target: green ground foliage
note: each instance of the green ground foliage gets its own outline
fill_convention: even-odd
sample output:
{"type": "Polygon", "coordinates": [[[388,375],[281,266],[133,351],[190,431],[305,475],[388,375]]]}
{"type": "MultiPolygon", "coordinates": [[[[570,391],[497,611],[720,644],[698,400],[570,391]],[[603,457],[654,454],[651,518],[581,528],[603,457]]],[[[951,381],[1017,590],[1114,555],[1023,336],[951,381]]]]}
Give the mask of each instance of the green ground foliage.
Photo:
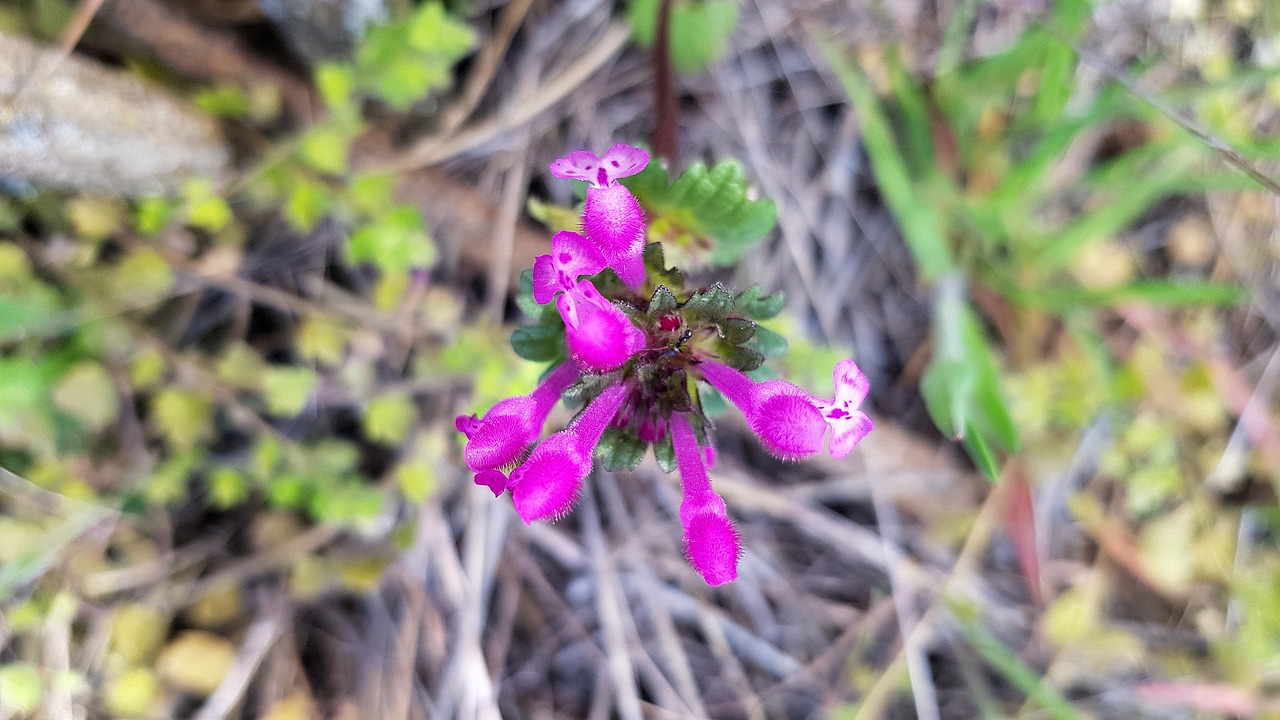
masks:
{"type": "MultiPolygon", "coordinates": [[[[0,199],[0,719],[53,716],[59,697],[111,718],[155,718],[216,692],[237,660],[251,584],[239,575],[186,572],[231,539],[278,565],[298,603],[332,592],[367,593],[419,528],[422,503],[460,476],[453,417],[534,387],[538,366],[563,350],[559,315],[533,302],[528,274],[511,295],[524,324],[506,328],[464,308],[463,293],[432,280],[442,252],[417,206],[397,200],[398,174],[356,166],[354,146],[388,116],[413,117],[468,80],[482,34],[468,22],[467,3],[389,2],[391,17],[369,30],[350,59],[314,66],[315,121],[282,132],[281,98],[267,85],[180,80],[140,62],[137,66],[253,140],[233,179],[191,178],[175,196],[116,198],[13,184],[0,199]],[[176,550],[172,529],[194,517],[234,518],[237,527],[176,550]],[[295,261],[321,264],[320,286],[298,291],[286,268],[295,261]],[[97,648],[93,664],[49,663],[49,646],[97,648]],[[325,236],[340,239],[308,259],[270,244],[323,245],[325,236]],[[318,549],[339,533],[362,541],[359,553],[318,549]]],[[[1260,716],[1280,708],[1280,518],[1275,400],[1255,389],[1266,362],[1224,347],[1247,333],[1260,292],[1215,252],[1204,206],[1227,202],[1247,216],[1276,197],[1226,159],[1221,146],[1273,178],[1280,144],[1247,119],[1277,112],[1280,70],[1250,66],[1220,47],[1176,82],[1151,91],[1164,58],[1140,56],[1118,70],[1087,55],[1094,5],[1085,0],[1058,2],[992,54],[973,53],[968,30],[982,2],[961,1],[928,68],[895,43],[851,46],[816,24],[808,33],[857,110],[861,146],[933,307],[928,345],[899,381],[916,385],[936,426],[1005,494],[1015,477],[1051,500],[1094,560],[1066,578],[1018,556],[1035,594],[1044,592],[1027,646],[1016,646],[961,589],[948,586],[922,623],[984,668],[967,679],[983,717],[1091,718],[1071,689],[1098,686],[1098,675],[1243,696],[1260,716]],[[1156,647],[1117,612],[1118,576],[1171,613],[1170,629],[1195,635],[1195,649],[1156,647]],[[1101,135],[1123,136],[1107,153],[1080,158],[1072,152],[1101,135]],[[1147,241],[1153,218],[1166,220],[1157,246],[1147,241]]],[[[756,191],[742,162],[725,157],[672,169],[657,162],[629,181],[672,263],[697,271],[731,268],[776,229],[780,207],[756,191]]],[[[775,375],[767,361],[804,386],[826,393],[839,349],[813,344],[778,296],[753,287],[734,296],[717,285],[699,297],[733,348],[753,358],[757,379],[775,375]],[[763,322],[754,332],[734,336],[738,315],[763,322]]],[[[737,3],[674,1],[673,66],[682,73],[716,72],[740,18],[737,3]]],[[[908,664],[870,667],[856,657],[845,680],[856,700],[830,708],[833,717],[882,717],[888,699],[908,696],[908,664]]],[[[73,3],[33,0],[0,9],[2,30],[52,40],[73,18],[73,3]]],[[[656,1],[620,3],[638,44],[654,44],[656,1]]],[[[1256,42],[1279,43],[1265,9],[1241,10],[1230,27],[1256,42]]],[[[527,213],[552,230],[573,226],[574,210],[530,197],[527,213]]],[[[604,442],[608,468],[635,468],[647,449],[604,442]]],[[[963,539],[978,520],[972,514],[923,535],[963,539]]],[[[310,717],[308,697],[290,695],[271,718],[310,717]]],[[[1224,718],[1211,701],[1166,689],[1169,701],[1224,718]]],[[[703,394],[709,416],[726,411],[723,397],[703,394]]],[[[660,465],[671,465],[669,445],[654,447],[660,465]]]]}

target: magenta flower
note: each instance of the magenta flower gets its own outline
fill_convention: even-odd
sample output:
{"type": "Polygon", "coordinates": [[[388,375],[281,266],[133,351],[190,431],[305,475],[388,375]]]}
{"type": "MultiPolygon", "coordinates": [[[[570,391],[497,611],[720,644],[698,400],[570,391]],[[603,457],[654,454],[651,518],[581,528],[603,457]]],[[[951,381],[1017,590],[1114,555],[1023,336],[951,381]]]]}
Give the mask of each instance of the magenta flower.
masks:
{"type": "Polygon", "coordinates": [[[616,370],[645,345],[645,334],[635,326],[623,311],[603,297],[590,280],[583,280],[557,298],[557,306],[565,323],[566,345],[571,357],[584,369],[599,372],[616,370]]]}
{"type": "Polygon", "coordinates": [[[846,457],[852,450],[874,428],[874,423],[866,413],[858,409],[868,394],[869,380],[852,359],[844,359],[837,363],[833,371],[834,400],[828,401],[816,398],[811,399],[814,405],[823,415],[831,429],[829,448],[831,456],[838,459],[846,457]]]}
{"type": "Polygon", "coordinates": [[[670,427],[674,452],[682,483],[683,497],[679,512],[687,558],[709,585],[716,586],[732,581],[737,575],[737,564],[742,551],[736,530],[728,517],[724,501],[712,488],[703,454],[688,418],[682,412],[671,416],[670,427]]]}
{"type": "Polygon", "coordinates": [[[536,447],[525,462],[512,473],[509,485],[517,512],[526,523],[563,516],[575,503],[584,479],[591,469],[593,453],[603,433],[621,407],[626,391],[622,383],[616,383],[605,390],[563,430],[552,435],[536,447]]]}
{"type": "Polygon", "coordinates": [[[760,365],[762,349],[750,345],[758,321],[776,314],[780,298],[760,296],[760,289],[734,294],[719,285],[690,288],[688,276],[666,265],[662,251],[646,254],[646,222],[640,203],[619,180],[643,171],[650,158],[645,151],[618,143],[600,157],[588,151],[573,152],[551,164],[553,176],[584,180],[588,186],[580,233],[564,231],[553,236],[550,253],[537,257],[531,272],[531,301],[541,305],[554,301],[559,315],[536,312],[537,326],[519,330],[512,347],[528,359],[570,358],[530,395],[501,400],[484,417],[458,416],[457,429],[466,434],[465,461],[476,474],[474,481],[498,494],[510,489],[514,507],[524,522],[558,518],[571,510],[593,465],[597,448],[608,470],[635,468],[651,445],[661,465],[673,460],[684,489],[679,515],[687,559],[710,586],[736,579],[742,543],[723,500],[713,489],[708,470],[716,460],[711,426],[699,394],[709,383],[740,409],[768,452],[791,461],[820,452],[830,429],[829,452],[838,459],[845,456],[872,430],[872,421],[860,408],[868,393],[868,381],[851,359],[839,362],[834,371],[835,399],[816,398],[782,379],[754,382],[743,373],[760,365]],[[591,400],[566,428],[538,442],[549,411],[562,394],[591,400]],[[626,287],[594,276],[610,267],[626,287]],[[661,269],[646,292],[646,269],[661,269]]]}
{"type": "Polygon", "coordinates": [[[467,466],[477,474],[475,482],[490,488],[497,497],[507,485],[505,471],[509,471],[526,453],[530,444],[539,438],[547,417],[564,390],[580,376],[579,368],[572,362],[565,362],[553,371],[531,394],[504,399],[495,405],[480,420],[475,416],[458,416],[455,420],[455,427],[469,438],[463,453],[467,466]]]}
{"type": "Polygon", "coordinates": [[[743,412],[749,427],[756,433],[767,450],[780,459],[793,460],[817,453],[822,449],[822,441],[827,429],[826,421],[810,396],[797,386],[782,380],[770,380],[757,384],[738,370],[713,360],[705,360],[698,367],[705,380],[719,391],[743,412]]]}
{"type": "Polygon", "coordinates": [[[643,150],[624,144],[615,144],[601,158],[586,150],[576,151],[554,161],[550,167],[551,173],[557,178],[585,180],[589,183],[582,220],[587,236],[600,252],[607,264],[630,289],[638,289],[643,285],[645,276],[643,257],[646,229],[643,211],[635,197],[617,180],[640,173],[649,162],[649,154],[643,150]]]}
{"type": "Polygon", "coordinates": [[[580,276],[597,274],[606,267],[606,262],[594,245],[581,235],[570,231],[560,231],[552,239],[552,253],[536,257],[532,270],[533,294],[537,303],[544,304],[551,300],[557,292],[569,292],[574,289],[580,276]]]}

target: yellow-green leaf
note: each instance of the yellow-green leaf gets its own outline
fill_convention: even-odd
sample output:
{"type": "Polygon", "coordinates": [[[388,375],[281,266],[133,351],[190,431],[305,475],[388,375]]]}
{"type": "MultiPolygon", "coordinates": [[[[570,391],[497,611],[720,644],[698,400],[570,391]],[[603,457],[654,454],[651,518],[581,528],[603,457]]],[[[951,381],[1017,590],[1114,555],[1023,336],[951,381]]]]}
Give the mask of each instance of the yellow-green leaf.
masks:
{"type": "Polygon", "coordinates": [[[205,396],[179,388],[166,388],[157,392],[151,403],[152,416],[156,429],[177,449],[190,448],[210,431],[213,406],[210,400],[205,396]]]}
{"type": "Polygon", "coordinates": [[[395,444],[403,441],[417,415],[417,409],[409,397],[402,394],[379,396],[370,401],[364,417],[364,432],[371,440],[388,444],[395,444]]]}
{"type": "Polygon", "coordinates": [[[159,675],[167,684],[181,690],[203,696],[209,695],[216,689],[235,661],[235,648],[228,640],[208,632],[196,630],[189,630],[184,632],[162,650],[156,664],[159,675]]]}
{"type": "Polygon", "coordinates": [[[82,361],[71,368],[54,387],[53,396],[55,405],[80,421],[91,431],[101,431],[117,418],[119,410],[118,396],[110,374],[98,362],[82,361]]]}
{"type": "Polygon", "coordinates": [[[270,366],[263,377],[263,391],[268,410],[273,415],[289,417],[295,416],[301,412],[317,382],[317,375],[308,368],[285,366],[270,366]]]}

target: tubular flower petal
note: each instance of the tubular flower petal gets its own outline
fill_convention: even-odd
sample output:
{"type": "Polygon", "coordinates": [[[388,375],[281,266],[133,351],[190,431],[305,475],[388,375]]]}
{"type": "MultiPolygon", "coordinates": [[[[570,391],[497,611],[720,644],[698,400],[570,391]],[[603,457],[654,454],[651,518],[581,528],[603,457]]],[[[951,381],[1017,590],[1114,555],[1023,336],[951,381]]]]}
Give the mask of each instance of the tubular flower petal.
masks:
{"type": "Polygon", "coordinates": [[[598,372],[612,371],[623,365],[627,360],[644,346],[645,336],[620,309],[604,298],[590,281],[582,280],[570,292],[559,295],[557,305],[566,327],[566,346],[572,358],[583,368],[598,372]]]}
{"type": "Polygon", "coordinates": [[[602,158],[588,151],[576,151],[556,160],[550,167],[552,174],[559,178],[584,180],[589,183],[582,219],[587,236],[600,252],[607,264],[629,288],[637,289],[643,285],[645,273],[643,254],[646,233],[644,214],[636,198],[617,180],[639,173],[649,162],[649,154],[643,150],[624,144],[614,144],[602,158]]]}
{"type": "Polygon", "coordinates": [[[869,389],[869,380],[852,359],[844,359],[837,363],[833,372],[835,399],[831,401],[813,398],[812,402],[822,415],[830,427],[832,433],[829,442],[829,453],[836,459],[844,458],[874,427],[873,421],[866,413],[858,409],[866,397],[869,389]]]}
{"type": "MultiPolygon", "coordinates": [[[[496,404],[480,420],[473,416],[458,416],[454,425],[469,438],[463,455],[469,468],[477,473],[504,468],[516,463],[531,443],[537,440],[548,415],[564,389],[574,382],[581,372],[573,362],[566,362],[555,370],[529,395],[508,398],[496,404]]],[[[493,489],[494,485],[484,481],[487,486],[493,489]]]]}
{"type": "Polygon", "coordinates": [[[637,289],[643,285],[645,277],[643,258],[646,235],[644,214],[637,200],[625,186],[616,184],[604,187],[592,187],[588,189],[582,220],[586,234],[621,280],[631,289],[637,289]]]}
{"type": "Polygon", "coordinates": [[[597,274],[606,267],[606,262],[594,245],[581,235],[570,231],[560,231],[553,237],[551,254],[536,257],[532,274],[534,299],[540,304],[545,304],[558,292],[568,292],[573,290],[580,276],[597,274]]]}
{"type": "Polygon", "coordinates": [[[705,512],[693,516],[685,527],[684,540],[689,562],[702,576],[709,586],[717,586],[736,579],[738,558],[741,554],[741,544],[736,529],[726,515],[705,512]]]}
{"type": "Polygon", "coordinates": [[[680,519],[683,530],[686,555],[690,563],[703,577],[708,584],[715,586],[731,581],[737,577],[737,566],[741,551],[737,533],[728,517],[724,501],[712,488],[702,452],[690,423],[684,414],[677,413],[671,417],[670,426],[674,452],[682,483],[683,497],[680,508],[680,519]]]}
{"type": "Polygon", "coordinates": [[[619,383],[607,388],[563,430],[552,435],[536,447],[527,460],[513,472],[509,484],[517,512],[525,522],[559,517],[567,513],[577,499],[582,482],[592,467],[592,455],[604,431],[620,408],[625,395],[625,387],[619,383]]]}
{"type": "Polygon", "coordinates": [[[827,427],[826,421],[813,403],[814,399],[797,386],[781,380],[771,380],[757,384],[736,369],[715,361],[705,360],[698,366],[704,378],[742,411],[751,429],[756,433],[767,450],[781,459],[794,460],[820,452],[827,427]]]}

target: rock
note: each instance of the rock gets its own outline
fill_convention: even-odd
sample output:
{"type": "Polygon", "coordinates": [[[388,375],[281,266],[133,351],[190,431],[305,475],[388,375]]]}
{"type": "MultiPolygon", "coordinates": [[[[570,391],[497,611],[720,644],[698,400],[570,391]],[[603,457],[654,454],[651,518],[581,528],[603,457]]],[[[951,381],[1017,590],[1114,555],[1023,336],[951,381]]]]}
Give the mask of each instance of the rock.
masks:
{"type": "Polygon", "coordinates": [[[129,74],[74,55],[63,58],[57,51],[14,36],[0,34],[0,96],[5,99],[0,127],[0,176],[8,180],[112,195],[131,196],[175,193],[183,179],[196,175],[218,178],[228,170],[229,155],[215,122],[164,89],[149,85],[129,74]]]}

